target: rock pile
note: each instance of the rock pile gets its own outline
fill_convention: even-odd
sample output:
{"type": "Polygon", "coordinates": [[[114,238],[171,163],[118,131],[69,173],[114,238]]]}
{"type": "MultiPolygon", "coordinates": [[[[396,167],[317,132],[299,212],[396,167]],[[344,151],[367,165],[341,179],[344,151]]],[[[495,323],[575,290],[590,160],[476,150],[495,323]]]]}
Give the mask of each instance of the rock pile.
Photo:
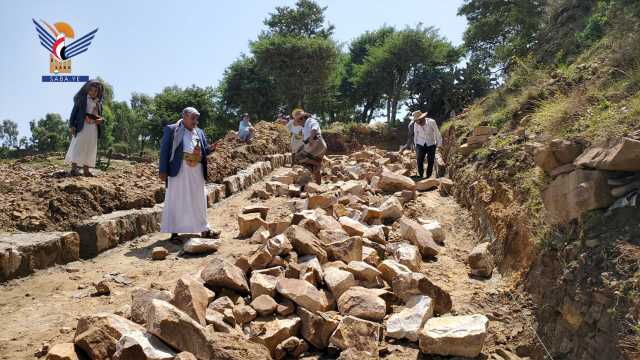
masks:
{"type": "Polygon", "coordinates": [[[623,137],[586,148],[584,142],[558,139],[553,140],[548,145],[534,144],[534,161],[553,179],[543,190],[542,197],[546,208],[550,215],[550,220],[555,223],[565,223],[579,217],[582,213],[590,210],[611,207],[637,206],[640,188],[640,133],[637,138],[623,137]]]}
{"type": "MultiPolygon", "coordinates": [[[[273,359],[297,358],[311,351],[322,351],[341,358],[377,359],[384,337],[418,342],[422,353],[476,357],[481,352],[487,331],[488,319],[483,315],[447,316],[452,306],[450,295],[421,272],[423,258],[438,256],[445,234],[437,222],[427,219],[413,220],[403,214],[403,204],[415,198],[416,185],[407,175],[406,159],[398,154],[367,149],[347,156],[333,156],[326,160],[327,177],[332,182],[321,185],[309,182],[309,173],[295,166],[285,174],[273,178],[253,194],[257,197],[285,196],[290,198],[291,214],[285,219],[272,222],[266,221],[269,208],[258,205],[247,206],[238,217],[240,235],[262,243],[257,250],[232,261],[213,254],[204,268],[180,278],[172,291],[136,289],[132,292],[131,314],[128,319],[112,314],[100,314],[83,317],[78,323],[74,344],[92,359],[273,359]]],[[[73,347],[68,343],[53,348],[62,351],[73,347]]]]}

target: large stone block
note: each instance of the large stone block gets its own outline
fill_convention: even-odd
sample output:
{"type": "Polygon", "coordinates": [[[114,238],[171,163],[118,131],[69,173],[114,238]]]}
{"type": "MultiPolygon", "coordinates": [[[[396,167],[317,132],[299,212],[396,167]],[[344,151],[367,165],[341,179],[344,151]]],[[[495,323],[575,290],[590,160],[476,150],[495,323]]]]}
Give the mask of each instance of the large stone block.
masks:
{"type": "Polygon", "coordinates": [[[487,329],[489,320],[483,315],[465,315],[461,316],[445,316],[436,318],[432,318],[427,321],[419,336],[419,345],[421,352],[428,354],[474,358],[478,356],[482,350],[487,333],[487,329]]]}
{"type": "Polygon", "coordinates": [[[612,171],[640,171],[640,141],[624,137],[610,140],[602,144],[589,148],[575,160],[575,164],[580,167],[612,171]]]}

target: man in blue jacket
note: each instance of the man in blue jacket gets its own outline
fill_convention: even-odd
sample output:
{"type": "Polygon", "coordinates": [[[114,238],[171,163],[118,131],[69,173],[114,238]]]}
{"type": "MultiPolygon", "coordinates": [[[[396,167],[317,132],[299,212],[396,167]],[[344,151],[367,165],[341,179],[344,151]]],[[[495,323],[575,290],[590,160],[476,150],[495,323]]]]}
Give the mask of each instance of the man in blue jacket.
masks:
{"type": "Polygon", "coordinates": [[[177,123],[168,125],[165,127],[161,143],[159,171],[161,180],[165,181],[167,186],[161,222],[161,232],[172,233],[171,239],[176,240],[179,233],[201,233],[203,237],[218,237],[220,232],[210,229],[207,217],[207,204],[205,184],[207,177],[207,155],[214,151],[215,145],[208,145],[204,132],[197,127],[200,113],[194,107],[186,107],[182,113],[182,118],[177,123]]]}

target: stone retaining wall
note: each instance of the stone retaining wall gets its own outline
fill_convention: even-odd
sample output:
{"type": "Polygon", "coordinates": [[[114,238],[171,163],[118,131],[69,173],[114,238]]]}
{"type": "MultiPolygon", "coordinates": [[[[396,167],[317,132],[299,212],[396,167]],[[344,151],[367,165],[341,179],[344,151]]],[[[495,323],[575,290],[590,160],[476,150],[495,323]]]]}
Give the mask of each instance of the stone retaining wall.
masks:
{"type": "MultiPolygon", "coordinates": [[[[41,269],[82,259],[89,259],[124,242],[130,241],[137,237],[160,230],[160,220],[163,203],[150,208],[117,211],[107,214],[96,216],[75,225],[72,232],[32,233],[0,233],[0,281],[28,275],[37,269],[41,269]]],[[[291,164],[292,156],[288,154],[264,155],[264,161],[255,163],[233,175],[225,178],[222,184],[213,183],[207,184],[207,197],[209,207],[225,198],[245,189],[262,179],[276,168],[291,164]]]]}

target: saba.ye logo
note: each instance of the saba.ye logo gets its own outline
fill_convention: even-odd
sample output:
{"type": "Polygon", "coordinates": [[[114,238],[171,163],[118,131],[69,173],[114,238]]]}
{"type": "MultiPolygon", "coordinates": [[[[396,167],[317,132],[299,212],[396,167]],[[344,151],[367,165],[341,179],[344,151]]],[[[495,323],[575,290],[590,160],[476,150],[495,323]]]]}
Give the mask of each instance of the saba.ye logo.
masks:
{"type": "Polygon", "coordinates": [[[67,22],[57,22],[52,25],[43,20],[40,20],[41,24],[33,19],[40,43],[49,52],[49,71],[51,75],[42,75],[42,82],[85,82],[89,80],[89,76],[79,75],[59,75],[62,74],[71,74],[71,58],[86,52],[99,28],[97,28],[73,41],[69,40],[76,38],[73,28],[67,22]]]}

